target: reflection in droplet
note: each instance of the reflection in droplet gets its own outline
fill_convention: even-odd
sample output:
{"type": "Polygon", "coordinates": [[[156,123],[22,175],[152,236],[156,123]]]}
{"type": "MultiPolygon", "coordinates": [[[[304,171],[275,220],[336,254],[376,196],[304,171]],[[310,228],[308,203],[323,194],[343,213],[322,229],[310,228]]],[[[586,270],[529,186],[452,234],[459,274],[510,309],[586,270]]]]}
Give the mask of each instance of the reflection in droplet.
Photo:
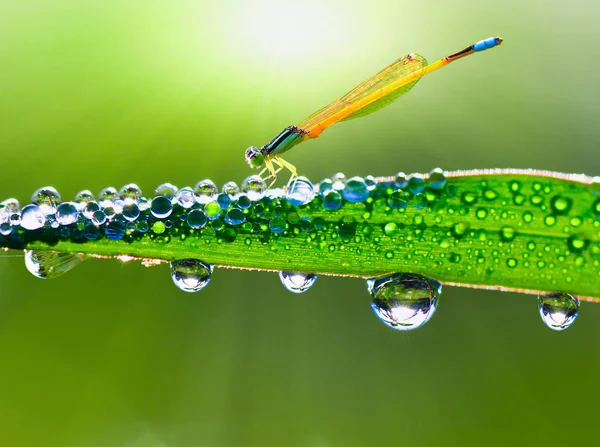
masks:
{"type": "Polygon", "coordinates": [[[542,320],[546,326],[555,331],[561,331],[566,329],[572,325],[578,316],[579,300],[571,295],[564,293],[553,293],[551,294],[538,296],[538,307],[542,320]]]}
{"type": "Polygon", "coordinates": [[[213,266],[197,259],[185,259],[171,262],[170,267],[172,280],[179,289],[186,292],[196,292],[204,288],[210,281],[213,270],[213,266]]]}
{"type": "Polygon", "coordinates": [[[409,273],[397,273],[387,276],[368,280],[367,287],[373,298],[371,306],[377,317],[386,325],[396,330],[411,330],[422,326],[430,319],[435,312],[441,289],[440,282],[432,281],[421,275],[409,273]]]}
{"type": "Polygon", "coordinates": [[[43,214],[47,216],[56,213],[56,206],[60,203],[61,199],[60,195],[56,189],[50,186],[46,186],[38,189],[33,194],[31,200],[32,203],[38,205],[43,214]]]}
{"type": "Polygon", "coordinates": [[[312,183],[305,177],[291,178],[286,193],[286,197],[292,206],[299,206],[308,203],[313,199],[314,195],[314,187],[312,183]]]}
{"type": "Polygon", "coordinates": [[[25,250],[25,263],[27,270],[35,276],[42,279],[51,279],[59,276],[74,268],[84,260],[83,255],[62,252],[50,251],[45,251],[25,250]]]}
{"type": "Polygon", "coordinates": [[[297,294],[305,292],[310,289],[317,279],[317,275],[312,273],[293,272],[287,271],[280,271],[279,274],[280,279],[285,288],[290,291],[297,294]]]}
{"type": "Polygon", "coordinates": [[[266,184],[264,180],[260,176],[256,175],[252,175],[243,180],[242,185],[242,191],[246,193],[248,197],[251,201],[257,201],[261,199],[264,195],[266,189],[266,184]]]}

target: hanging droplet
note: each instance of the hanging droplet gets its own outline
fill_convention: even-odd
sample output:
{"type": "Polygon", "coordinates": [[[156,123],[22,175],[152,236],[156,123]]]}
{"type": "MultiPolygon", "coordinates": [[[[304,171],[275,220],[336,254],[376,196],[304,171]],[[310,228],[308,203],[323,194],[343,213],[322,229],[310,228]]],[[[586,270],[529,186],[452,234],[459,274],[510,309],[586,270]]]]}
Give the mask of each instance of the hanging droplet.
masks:
{"type": "Polygon", "coordinates": [[[210,179],[206,179],[198,182],[195,186],[194,191],[196,195],[196,201],[201,204],[206,204],[213,201],[217,199],[218,190],[215,184],[210,179]]]}
{"type": "Polygon", "coordinates": [[[242,191],[246,193],[248,197],[251,201],[257,201],[261,199],[264,195],[266,188],[266,183],[259,175],[253,175],[246,178],[242,183],[242,191]]]}
{"type": "Polygon", "coordinates": [[[422,326],[430,319],[435,312],[441,289],[440,282],[432,281],[421,275],[409,273],[397,273],[387,276],[368,280],[367,287],[373,298],[371,308],[379,319],[388,326],[396,330],[411,330],[422,326]]]}
{"type": "Polygon", "coordinates": [[[170,267],[172,280],[179,289],[186,292],[196,292],[204,288],[210,281],[213,270],[213,266],[197,259],[185,259],[171,262],[170,267]]]}
{"type": "Polygon", "coordinates": [[[34,230],[42,228],[46,222],[46,218],[38,205],[31,204],[25,206],[22,211],[21,216],[21,220],[20,225],[27,230],[34,230]]]}
{"type": "Polygon", "coordinates": [[[72,269],[79,264],[85,259],[82,255],[64,252],[48,251],[25,250],[25,264],[28,271],[35,276],[42,279],[50,279],[55,278],[63,274],[72,269]]]}
{"type": "Polygon", "coordinates": [[[305,292],[311,288],[317,279],[317,275],[312,273],[293,272],[287,271],[280,271],[279,274],[280,279],[285,288],[290,291],[297,294],[305,292]]]}
{"type": "Polygon", "coordinates": [[[305,177],[300,177],[296,178],[292,178],[288,184],[286,195],[287,200],[289,201],[292,206],[299,206],[308,203],[313,199],[314,195],[314,187],[312,183],[305,177]]]}
{"type": "Polygon", "coordinates": [[[56,211],[56,206],[60,203],[61,199],[60,195],[56,189],[50,186],[40,188],[33,193],[31,200],[32,203],[38,205],[40,209],[44,215],[53,215],[56,211]]]}
{"type": "Polygon", "coordinates": [[[538,307],[542,320],[546,326],[555,331],[561,331],[566,329],[572,325],[578,316],[579,300],[573,296],[566,293],[553,293],[551,294],[538,296],[538,307]]]}

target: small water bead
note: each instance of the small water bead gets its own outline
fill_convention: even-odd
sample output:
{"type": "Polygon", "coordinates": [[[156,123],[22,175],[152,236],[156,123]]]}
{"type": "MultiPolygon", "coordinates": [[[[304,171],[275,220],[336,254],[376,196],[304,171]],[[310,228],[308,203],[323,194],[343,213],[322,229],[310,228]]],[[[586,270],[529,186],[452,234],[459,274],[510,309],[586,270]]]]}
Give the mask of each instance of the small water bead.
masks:
{"type": "Polygon", "coordinates": [[[196,229],[201,228],[205,226],[207,222],[207,218],[205,214],[202,210],[194,209],[189,212],[187,216],[186,220],[188,224],[191,228],[196,229]]]}
{"type": "Polygon", "coordinates": [[[57,206],[56,213],[56,218],[57,222],[61,225],[69,225],[77,222],[79,216],[76,204],[72,202],[64,202],[57,206]]]}
{"type": "Polygon", "coordinates": [[[185,187],[178,190],[175,196],[175,202],[181,206],[182,208],[187,209],[191,208],[196,202],[196,197],[192,188],[190,187],[185,187]]]}
{"type": "Polygon", "coordinates": [[[77,193],[74,198],[74,202],[75,202],[79,205],[79,209],[83,209],[87,203],[88,203],[95,200],[94,196],[91,191],[87,190],[82,190],[77,193]]]}
{"type": "Polygon", "coordinates": [[[590,242],[583,234],[572,234],[567,241],[567,244],[570,250],[575,253],[579,253],[586,249],[589,246],[590,242]]]}
{"type": "Polygon", "coordinates": [[[278,234],[282,234],[285,230],[287,225],[285,220],[281,217],[274,217],[274,218],[270,220],[269,225],[270,230],[274,233],[280,235],[278,234]]]}
{"type": "Polygon", "coordinates": [[[91,219],[92,224],[96,226],[100,226],[104,224],[106,222],[107,218],[106,214],[102,210],[98,210],[94,212],[93,213],[91,219]]]}
{"type": "Polygon", "coordinates": [[[117,218],[108,222],[104,229],[105,230],[105,234],[108,239],[115,240],[119,240],[123,238],[125,234],[127,228],[125,222],[118,218],[117,218]]]}
{"type": "Polygon", "coordinates": [[[170,198],[163,196],[158,196],[153,198],[150,210],[153,216],[157,218],[162,219],[166,218],[171,215],[172,211],[172,203],[170,198]]]}
{"type": "Polygon", "coordinates": [[[405,331],[415,329],[422,326],[432,317],[435,312],[442,285],[438,281],[433,282],[424,276],[410,273],[397,273],[391,275],[367,281],[367,287],[373,298],[371,307],[376,316],[385,324],[392,329],[405,331]]]}
{"type": "Polygon", "coordinates": [[[424,190],[425,186],[425,183],[421,175],[417,174],[413,174],[408,180],[408,184],[407,185],[408,189],[411,193],[415,195],[420,193],[424,190]]]}
{"type": "Polygon", "coordinates": [[[34,230],[42,228],[46,222],[46,217],[38,205],[32,204],[25,206],[22,211],[20,224],[24,229],[29,230],[34,230]]]}
{"type": "Polygon", "coordinates": [[[96,211],[100,210],[100,206],[94,201],[89,201],[91,202],[86,203],[82,211],[83,214],[85,218],[90,219],[91,219],[93,215],[96,211]]]}
{"type": "Polygon", "coordinates": [[[218,192],[218,188],[210,179],[205,179],[200,181],[195,185],[194,190],[196,197],[196,201],[201,204],[207,204],[216,200],[218,192]]]}
{"type": "Polygon", "coordinates": [[[368,191],[372,191],[377,187],[377,183],[375,178],[371,175],[367,175],[364,179],[365,184],[368,190],[368,191]]]}
{"type": "Polygon", "coordinates": [[[38,205],[40,209],[45,216],[50,215],[56,213],[56,206],[60,203],[61,199],[60,195],[56,189],[50,186],[46,186],[38,189],[33,194],[31,200],[32,203],[38,205]]]}
{"type": "Polygon", "coordinates": [[[82,255],[63,252],[26,250],[24,258],[26,267],[29,272],[35,276],[42,279],[50,279],[58,277],[72,269],[84,260],[82,255]]]}
{"type": "Polygon", "coordinates": [[[123,201],[130,202],[137,202],[142,196],[142,191],[137,184],[132,183],[124,185],[120,190],[119,195],[123,201]]]}
{"type": "Polygon", "coordinates": [[[176,186],[172,184],[167,182],[160,185],[155,189],[155,196],[161,196],[166,198],[170,200],[170,201],[174,200],[175,197],[178,190],[176,186]]]}
{"type": "Polygon", "coordinates": [[[445,185],[447,181],[443,171],[439,168],[435,168],[429,172],[429,175],[427,181],[430,187],[437,190],[442,190],[445,185]]]}
{"type": "Polygon", "coordinates": [[[387,204],[394,209],[402,209],[407,207],[408,203],[408,196],[404,191],[400,190],[394,190],[390,195],[387,200],[387,204]]]}
{"type": "Polygon", "coordinates": [[[10,198],[3,201],[2,204],[6,206],[13,213],[18,213],[20,210],[20,204],[18,200],[14,198],[10,198]]]}
{"type": "Polygon", "coordinates": [[[235,200],[237,196],[240,192],[240,188],[239,187],[235,182],[231,181],[224,184],[222,189],[222,193],[228,195],[231,201],[235,200]]]}
{"type": "Polygon", "coordinates": [[[330,190],[332,191],[327,192],[323,198],[323,207],[329,211],[333,211],[339,209],[342,205],[343,200],[341,194],[334,190],[330,190]]]}
{"type": "Polygon", "coordinates": [[[346,180],[346,175],[341,172],[337,172],[339,173],[334,174],[331,179],[334,184],[336,183],[340,183],[344,184],[346,180]]]}
{"type": "Polygon", "coordinates": [[[166,226],[164,222],[162,221],[155,221],[151,228],[154,233],[157,234],[162,234],[166,230],[166,226]]]}
{"type": "Polygon", "coordinates": [[[405,173],[403,172],[398,172],[395,177],[394,184],[395,188],[402,188],[406,187],[407,183],[407,177],[405,173]]]}
{"type": "Polygon", "coordinates": [[[293,272],[287,271],[280,271],[279,274],[280,279],[285,288],[291,292],[299,294],[305,292],[311,288],[317,279],[317,275],[312,273],[293,272]]]}
{"type": "Polygon", "coordinates": [[[461,201],[466,205],[471,205],[476,203],[477,199],[477,195],[473,192],[467,191],[468,192],[464,192],[461,196],[461,201]]]}
{"type": "Polygon", "coordinates": [[[118,194],[117,190],[113,187],[108,187],[103,189],[102,189],[98,195],[98,201],[101,203],[106,201],[107,202],[111,202],[117,199],[118,198],[118,194]]]}
{"type": "Polygon", "coordinates": [[[291,179],[285,196],[286,198],[292,206],[299,206],[304,205],[312,201],[314,197],[314,187],[312,183],[305,177],[299,177],[291,179]]]}
{"type": "Polygon", "coordinates": [[[151,201],[148,199],[144,197],[141,197],[138,202],[137,204],[141,212],[143,212],[150,209],[151,207],[151,201]]]}
{"type": "Polygon", "coordinates": [[[502,240],[506,242],[510,242],[511,241],[515,238],[516,234],[516,232],[514,228],[509,226],[505,226],[500,229],[500,235],[502,240]]]}
{"type": "Polygon", "coordinates": [[[170,267],[172,280],[179,289],[185,292],[197,292],[201,290],[209,284],[213,270],[213,266],[198,259],[184,259],[171,262],[170,267]]]}
{"type": "MultiPolygon", "coordinates": [[[[323,196],[329,191],[333,189],[333,182],[329,179],[324,179],[319,183],[318,188],[319,193],[323,196]]],[[[599,213],[600,215],[600,210],[599,213]]]]}
{"type": "Polygon", "coordinates": [[[219,217],[221,212],[221,208],[219,204],[215,202],[211,202],[205,205],[204,211],[206,215],[209,220],[213,220],[219,217]]]}
{"type": "Polygon", "coordinates": [[[243,192],[247,194],[248,198],[252,201],[258,201],[263,197],[265,192],[267,188],[265,181],[261,177],[257,175],[252,175],[243,180],[241,187],[243,192]]]}
{"type": "Polygon", "coordinates": [[[425,194],[421,193],[417,194],[413,197],[412,202],[413,206],[418,210],[421,210],[427,207],[428,203],[428,202],[427,198],[425,194]]]}
{"type": "Polygon", "coordinates": [[[225,210],[229,207],[232,202],[232,200],[231,196],[225,193],[220,193],[217,198],[217,202],[220,206],[220,208],[225,210]]]}
{"type": "Polygon", "coordinates": [[[131,222],[132,221],[136,220],[140,215],[140,210],[138,205],[134,202],[128,202],[124,204],[122,211],[122,216],[127,220],[131,222]]]}
{"type": "Polygon", "coordinates": [[[393,222],[388,222],[384,227],[384,233],[388,236],[394,236],[398,234],[399,229],[397,224],[393,222]]]}
{"type": "Polygon", "coordinates": [[[556,217],[553,215],[547,215],[544,219],[544,221],[545,225],[550,227],[551,226],[555,225],[556,221],[556,217]]]}
{"type": "Polygon", "coordinates": [[[252,207],[252,202],[250,198],[244,193],[240,193],[242,194],[239,194],[236,202],[237,206],[242,209],[248,209],[251,205],[252,207]]]}
{"type": "Polygon", "coordinates": [[[545,325],[551,329],[557,331],[561,331],[566,329],[572,325],[578,316],[579,300],[571,295],[564,293],[553,293],[551,294],[538,296],[538,307],[541,318],[545,325]]]}
{"type": "Polygon", "coordinates": [[[369,191],[365,182],[363,178],[359,177],[352,177],[346,181],[345,187],[342,191],[342,194],[345,200],[352,203],[361,203],[365,201],[369,196],[369,191]]]}
{"type": "Polygon", "coordinates": [[[240,225],[245,222],[246,218],[242,210],[238,208],[231,208],[226,214],[224,219],[227,224],[232,225],[240,225]]]}

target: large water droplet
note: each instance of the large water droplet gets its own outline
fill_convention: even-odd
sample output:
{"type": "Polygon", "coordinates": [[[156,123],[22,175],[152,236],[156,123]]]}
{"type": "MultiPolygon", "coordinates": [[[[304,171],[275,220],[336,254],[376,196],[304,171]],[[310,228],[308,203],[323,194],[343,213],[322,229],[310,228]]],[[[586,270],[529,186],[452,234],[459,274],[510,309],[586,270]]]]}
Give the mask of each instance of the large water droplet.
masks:
{"type": "Polygon", "coordinates": [[[308,203],[313,199],[314,195],[314,187],[312,183],[305,177],[299,177],[297,178],[292,178],[288,184],[286,195],[287,200],[294,206],[299,206],[308,203]]]}
{"type": "Polygon", "coordinates": [[[441,287],[437,281],[433,282],[421,275],[409,273],[397,273],[387,276],[369,280],[367,286],[373,298],[371,308],[379,319],[388,326],[396,330],[411,330],[422,326],[430,319],[435,312],[441,287]]]}
{"type": "Polygon", "coordinates": [[[98,201],[102,203],[103,202],[111,202],[117,199],[118,198],[118,194],[117,190],[113,187],[109,187],[102,189],[98,195],[98,201]]]}
{"type": "Polygon", "coordinates": [[[172,204],[171,200],[167,197],[163,196],[157,196],[152,200],[151,211],[152,215],[160,219],[168,217],[172,212],[172,204]]]}
{"type": "Polygon", "coordinates": [[[538,307],[542,320],[546,326],[555,331],[561,331],[566,329],[573,324],[578,315],[579,301],[578,299],[566,293],[553,293],[551,294],[538,296],[538,307]]]}
{"type": "Polygon", "coordinates": [[[74,268],[84,260],[83,255],[62,252],[50,251],[45,251],[25,250],[25,263],[27,270],[35,276],[42,279],[51,279],[59,276],[74,268]]]}
{"type": "Polygon", "coordinates": [[[342,201],[342,197],[338,192],[334,190],[329,190],[331,191],[327,192],[323,198],[323,206],[326,210],[333,211],[339,209],[342,205],[343,199],[342,201]]]}
{"type": "Polygon", "coordinates": [[[216,200],[218,191],[217,187],[210,179],[206,179],[198,182],[195,186],[194,191],[196,195],[196,199],[198,203],[202,204],[206,204],[215,200],[216,200]]]}
{"type": "Polygon", "coordinates": [[[176,286],[181,290],[187,292],[196,292],[204,288],[210,281],[213,270],[213,266],[197,259],[185,259],[171,262],[170,266],[172,279],[176,286]]]}
{"type": "Polygon", "coordinates": [[[20,225],[27,230],[35,230],[43,227],[46,221],[46,218],[40,208],[40,207],[34,204],[30,204],[25,206],[22,211],[20,225]]]}
{"type": "Polygon", "coordinates": [[[248,197],[251,201],[257,201],[261,199],[264,195],[266,188],[266,184],[264,180],[260,176],[256,175],[252,175],[243,180],[242,185],[242,191],[246,193],[248,197]]]}
{"type": "Polygon", "coordinates": [[[222,193],[228,195],[230,200],[231,201],[235,200],[240,192],[240,190],[238,186],[235,182],[231,181],[224,184],[222,189],[222,193]]]}
{"type": "Polygon", "coordinates": [[[279,274],[280,279],[285,288],[290,291],[297,294],[305,292],[310,289],[317,279],[317,275],[312,273],[293,272],[287,271],[280,271],[279,274]]]}
{"type": "Polygon", "coordinates": [[[56,211],[56,207],[61,199],[60,195],[56,189],[50,186],[40,188],[33,193],[31,200],[32,203],[38,205],[40,209],[44,215],[53,215],[56,211]]]}

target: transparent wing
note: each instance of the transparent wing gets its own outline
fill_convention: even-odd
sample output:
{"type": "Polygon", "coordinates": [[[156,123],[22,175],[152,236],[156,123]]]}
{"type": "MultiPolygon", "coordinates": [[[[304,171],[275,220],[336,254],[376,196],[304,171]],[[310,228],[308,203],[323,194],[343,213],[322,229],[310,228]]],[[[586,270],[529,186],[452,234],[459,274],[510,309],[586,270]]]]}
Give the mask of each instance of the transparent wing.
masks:
{"type": "Polygon", "coordinates": [[[344,96],[305,119],[298,127],[302,129],[309,129],[323,122],[328,121],[327,127],[340,120],[348,120],[364,116],[374,112],[390,104],[411,89],[418,81],[422,75],[427,62],[423,57],[417,54],[410,54],[399,59],[372,77],[356,87],[344,96]],[[352,109],[355,104],[362,101],[366,104],[344,116],[343,111],[352,109]],[[400,82],[403,78],[413,79],[404,84],[400,82]],[[336,120],[330,120],[335,115],[340,117],[336,120]],[[391,87],[395,82],[399,86],[395,88],[391,87]]]}

